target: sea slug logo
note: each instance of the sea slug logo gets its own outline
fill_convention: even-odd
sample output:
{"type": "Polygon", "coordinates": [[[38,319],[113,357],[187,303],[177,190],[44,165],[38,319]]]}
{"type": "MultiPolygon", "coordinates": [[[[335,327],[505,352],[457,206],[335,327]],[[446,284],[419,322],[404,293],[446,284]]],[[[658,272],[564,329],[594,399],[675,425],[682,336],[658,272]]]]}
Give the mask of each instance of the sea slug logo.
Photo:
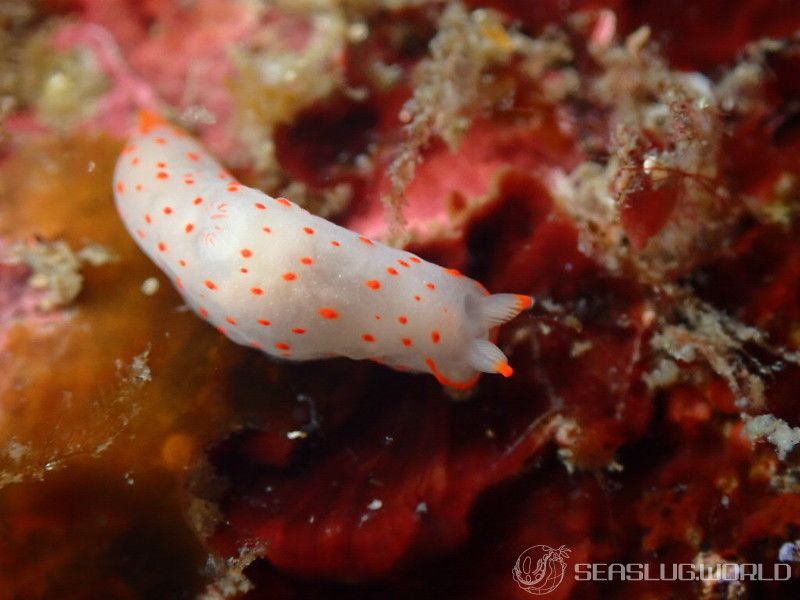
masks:
{"type": "Polygon", "coordinates": [[[563,545],[556,549],[546,545],[536,545],[528,548],[519,556],[512,570],[513,578],[522,589],[533,595],[544,595],[550,593],[560,585],[563,580],[567,566],[565,561],[571,550],[563,545]]]}

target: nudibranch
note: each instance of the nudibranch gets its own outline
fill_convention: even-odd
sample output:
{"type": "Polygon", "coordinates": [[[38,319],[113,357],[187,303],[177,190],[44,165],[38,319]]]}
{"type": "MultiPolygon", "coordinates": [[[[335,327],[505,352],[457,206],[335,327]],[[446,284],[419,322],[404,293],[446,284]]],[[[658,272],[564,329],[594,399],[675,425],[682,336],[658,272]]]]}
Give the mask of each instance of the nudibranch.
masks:
{"type": "Polygon", "coordinates": [[[341,356],[357,359],[370,359],[399,370],[431,373],[445,386],[463,389],[473,386],[482,372],[511,376],[513,372],[503,352],[493,343],[497,327],[533,305],[531,296],[518,294],[490,294],[480,283],[452,269],[443,268],[406,251],[392,248],[309,213],[285,198],[275,198],[241,184],[186,133],[150,111],[141,112],[138,125],[116,163],[113,186],[117,208],[128,230],[141,248],[173,282],[188,305],[230,339],[283,359],[304,360],[341,356]]]}

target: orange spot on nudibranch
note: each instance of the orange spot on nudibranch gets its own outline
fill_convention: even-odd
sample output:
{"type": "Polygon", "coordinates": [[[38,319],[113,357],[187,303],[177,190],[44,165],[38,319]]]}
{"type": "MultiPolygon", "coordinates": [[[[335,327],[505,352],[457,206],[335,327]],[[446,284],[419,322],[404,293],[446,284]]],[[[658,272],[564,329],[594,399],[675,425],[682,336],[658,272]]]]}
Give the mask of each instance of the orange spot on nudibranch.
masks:
{"type": "Polygon", "coordinates": [[[398,259],[398,263],[405,268],[410,268],[410,267],[409,263],[401,259],[398,259]]]}
{"type": "Polygon", "coordinates": [[[241,267],[240,270],[241,273],[245,274],[249,273],[249,270],[247,268],[243,267],[241,267]]]}
{"type": "Polygon", "coordinates": [[[208,289],[212,290],[216,290],[217,286],[214,281],[210,280],[205,280],[204,284],[208,289]]]}
{"type": "Polygon", "coordinates": [[[158,247],[159,251],[164,252],[168,251],[167,250],[167,245],[163,242],[159,242],[158,247]]]}
{"type": "Polygon", "coordinates": [[[506,361],[499,361],[494,367],[497,372],[507,378],[512,376],[514,371],[513,370],[506,361]]]}
{"type": "Polygon", "coordinates": [[[266,233],[268,234],[272,232],[271,228],[269,227],[263,227],[262,230],[266,233]]]}
{"type": "Polygon", "coordinates": [[[205,308],[201,307],[199,310],[200,313],[202,317],[207,318],[209,314],[207,310],[205,308]]]}
{"type": "Polygon", "coordinates": [[[120,194],[124,193],[125,187],[124,183],[123,181],[119,181],[116,186],[117,190],[120,194]]]}
{"type": "Polygon", "coordinates": [[[254,204],[255,208],[256,208],[259,210],[266,210],[267,206],[262,203],[259,202],[255,203],[254,204]]]}
{"type": "Polygon", "coordinates": [[[165,138],[161,137],[157,137],[156,139],[155,137],[155,142],[160,145],[164,145],[168,142],[167,141],[165,138]]]}
{"type": "Polygon", "coordinates": [[[533,304],[533,298],[526,295],[519,294],[515,297],[517,297],[517,307],[521,310],[526,310],[530,308],[533,304]]]}
{"type": "Polygon", "coordinates": [[[336,319],[339,317],[339,313],[335,310],[331,308],[324,307],[319,310],[320,315],[324,318],[329,319],[336,319]]]}
{"type": "Polygon", "coordinates": [[[188,264],[187,263],[184,259],[180,259],[179,261],[179,265],[182,267],[184,267],[188,264]]]}
{"type": "Polygon", "coordinates": [[[239,185],[235,184],[232,184],[227,187],[227,191],[230,192],[238,192],[240,188],[239,185]]]}
{"type": "Polygon", "coordinates": [[[191,160],[197,162],[195,161],[199,161],[200,157],[197,153],[192,152],[188,152],[186,156],[191,160]]]}
{"type": "Polygon", "coordinates": [[[138,191],[142,191],[143,187],[141,184],[137,184],[135,187],[135,190],[138,191]]]}
{"type": "Polygon", "coordinates": [[[431,282],[427,282],[429,283],[426,283],[426,287],[431,290],[435,290],[436,288],[435,284],[431,282]]]}
{"type": "Polygon", "coordinates": [[[314,262],[312,258],[308,257],[305,257],[301,258],[301,263],[305,265],[310,265],[314,262]]]}
{"type": "Polygon", "coordinates": [[[163,180],[166,179],[170,178],[169,177],[168,173],[162,171],[157,173],[156,177],[163,180]]]}
{"type": "Polygon", "coordinates": [[[271,322],[265,319],[259,319],[258,322],[261,325],[266,327],[271,326],[271,322]]]}
{"type": "Polygon", "coordinates": [[[402,315],[398,317],[398,321],[402,324],[404,325],[408,323],[408,318],[404,315],[402,315]]]}
{"type": "Polygon", "coordinates": [[[226,321],[232,325],[237,325],[237,321],[231,316],[226,316],[226,321]]]}
{"type": "Polygon", "coordinates": [[[144,240],[145,236],[144,232],[140,229],[141,230],[137,230],[137,235],[144,240]]]}
{"type": "Polygon", "coordinates": [[[306,234],[311,235],[313,235],[315,232],[313,228],[309,227],[304,227],[303,230],[306,234]]]}
{"type": "Polygon", "coordinates": [[[441,336],[439,332],[434,330],[431,334],[431,339],[434,344],[438,344],[441,340],[441,336]]]}
{"type": "Polygon", "coordinates": [[[456,269],[449,268],[444,270],[451,275],[455,277],[465,277],[465,275],[458,270],[456,269]]]}
{"type": "Polygon", "coordinates": [[[290,350],[290,345],[284,342],[279,342],[275,344],[275,348],[282,350],[290,350]]]}
{"type": "Polygon", "coordinates": [[[252,257],[253,253],[250,249],[244,248],[240,251],[241,256],[245,258],[249,258],[252,257]]]}
{"type": "Polygon", "coordinates": [[[281,204],[288,207],[291,207],[291,203],[292,204],[288,199],[284,198],[277,198],[276,201],[281,204]]]}
{"type": "Polygon", "coordinates": [[[421,301],[421,296],[417,295],[415,295],[414,298],[415,301],[421,301]]]}
{"type": "Polygon", "coordinates": [[[292,281],[296,279],[297,279],[297,275],[292,272],[288,272],[283,274],[282,278],[287,281],[292,281]]]}
{"type": "Polygon", "coordinates": [[[198,205],[202,203],[203,202],[203,198],[201,197],[196,197],[193,202],[194,205],[198,205]]]}
{"type": "Polygon", "coordinates": [[[167,215],[172,214],[173,211],[171,207],[167,206],[168,207],[164,207],[163,212],[167,215]]]}
{"type": "Polygon", "coordinates": [[[158,168],[163,169],[167,166],[165,162],[158,162],[157,165],[158,168]]]}
{"type": "Polygon", "coordinates": [[[421,259],[415,256],[410,256],[409,259],[410,260],[415,263],[418,264],[419,264],[423,261],[421,259]]]}
{"type": "Polygon", "coordinates": [[[145,221],[147,224],[151,224],[152,222],[152,218],[149,214],[145,214],[145,221]]]}
{"type": "Polygon", "coordinates": [[[412,344],[412,340],[408,338],[402,338],[402,342],[404,346],[411,346],[412,344]]]}
{"type": "Polygon", "coordinates": [[[374,245],[374,242],[368,238],[360,235],[358,239],[363,243],[367,245],[374,245]]]}
{"type": "Polygon", "coordinates": [[[193,232],[194,226],[192,223],[187,223],[185,227],[185,232],[187,233],[191,233],[192,230],[193,232]]]}
{"type": "Polygon", "coordinates": [[[291,331],[296,334],[300,335],[306,333],[306,330],[302,328],[293,328],[291,331]]]}
{"type": "Polygon", "coordinates": [[[375,342],[375,337],[371,334],[367,333],[363,333],[361,337],[365,342],[369,342],[370,343],[375,342]]]}
{"type": "Polygon", "coordinates": [[[389,274],[394,276],[398,275],[399,272],[394,268],[392,267],[390,267],[386,269],[389,274]]]}
{"type": "Polygon", "coordinates": [[[370,280],[366,282],[366,285],[370,288],[374,290],[376,290],[380,289],[381,285],[381,283],[377,280],[370,280]]]}
{"type": "Polygon", "coordinates": [[[254,287],[250,289],[251,293],[255,295],[263,295],[264,292],[263,289],[262,289],[258,287],[254,287]]]}
{"type": "Polygon", "coordinates": [[[167,125],[167,121],[160,115],[156,112],[148,109],[140,109],[138,116],[138,126],[140,134],[146,134],[155,128],[167,125]]]}

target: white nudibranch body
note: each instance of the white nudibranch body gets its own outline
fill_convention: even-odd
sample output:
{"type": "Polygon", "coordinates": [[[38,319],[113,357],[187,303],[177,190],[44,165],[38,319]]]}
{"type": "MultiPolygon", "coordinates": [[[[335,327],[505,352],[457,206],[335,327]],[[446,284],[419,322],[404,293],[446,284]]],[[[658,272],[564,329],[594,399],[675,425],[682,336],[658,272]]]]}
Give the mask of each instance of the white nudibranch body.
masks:
{"type": "Polygon", "coordinates": [[[473,386],[481,372],[512,375],[506,357],[491,340],[497,326],[533,305],[532,297],[518,294],[489,294],[481,284],[453,270],[442,268],[405,251],[391,248],[313,215],[284,198],[274,198],[236,182],[194,139],[151,112],[143,112],[137,129],[120,156],[114,174],[115,201],[121,217],[139,246],[172,280],[189,306],[231,339],[277,357],[301,361],[336,356],[373,360],[400,370],[432,373],[442,384],[461,389],[473,386]]]}

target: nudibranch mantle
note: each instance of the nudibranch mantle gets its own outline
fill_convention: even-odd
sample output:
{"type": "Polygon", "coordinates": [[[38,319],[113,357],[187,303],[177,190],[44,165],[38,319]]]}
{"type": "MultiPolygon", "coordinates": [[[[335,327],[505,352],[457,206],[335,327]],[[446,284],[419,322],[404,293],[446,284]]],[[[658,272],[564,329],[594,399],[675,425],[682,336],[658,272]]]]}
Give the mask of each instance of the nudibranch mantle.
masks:
{"type": "Polygon", "coordinates": [[[431,373],[444,385],[465,390],[475,384],[481,372],[511,375],[512,371],[504,354],[492,341],[496,328],[533,304],[531,296],[516,294],[489,294],[480,283],[456,271],[426,261],[406,251],[389,247],[313,215],[285,198],[274,198],[239,183],[189,135],[152,112],[142,111],[137,127],[117,161],[114,177],[114,193],[119,214],[139,246],[173,282],[190,307],[232,340],[284,359],[307,360],[338,356],[373,360],[399,370],[431,373]]]}

